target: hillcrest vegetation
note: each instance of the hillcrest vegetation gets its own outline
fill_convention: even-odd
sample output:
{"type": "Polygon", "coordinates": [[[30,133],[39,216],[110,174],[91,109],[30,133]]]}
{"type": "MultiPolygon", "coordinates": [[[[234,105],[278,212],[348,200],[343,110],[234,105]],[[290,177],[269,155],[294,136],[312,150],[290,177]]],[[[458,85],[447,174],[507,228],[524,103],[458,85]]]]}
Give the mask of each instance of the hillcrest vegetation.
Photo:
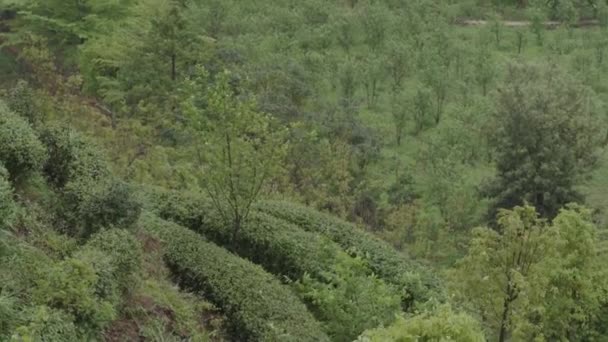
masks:
{"type": "Polygon", "coordinates": [[[604,0],[299,0],[0,0],[0,341],[22,342],[137,341],[311,341],[363,342],[608,341],[608,79],[608,2],[604,0]]]}

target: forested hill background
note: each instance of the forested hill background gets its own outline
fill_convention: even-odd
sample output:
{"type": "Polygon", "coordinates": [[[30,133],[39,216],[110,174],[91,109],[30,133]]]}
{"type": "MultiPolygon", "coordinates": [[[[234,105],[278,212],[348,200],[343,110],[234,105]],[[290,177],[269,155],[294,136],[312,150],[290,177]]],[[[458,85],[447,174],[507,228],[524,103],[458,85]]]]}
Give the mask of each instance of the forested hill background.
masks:
{"type": "Polygon", "coordinates": [[[604,341],[608,339],[608,151],[608,80],[608,3],[604,0],[298,0],[0,0],[0,341],[604,341]]]}

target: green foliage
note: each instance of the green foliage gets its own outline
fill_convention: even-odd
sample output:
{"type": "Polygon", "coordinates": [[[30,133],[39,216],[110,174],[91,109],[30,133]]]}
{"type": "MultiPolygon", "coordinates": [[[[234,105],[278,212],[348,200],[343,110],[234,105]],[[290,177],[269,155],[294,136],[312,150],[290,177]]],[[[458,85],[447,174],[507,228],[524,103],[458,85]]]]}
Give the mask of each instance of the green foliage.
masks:
{"type": "Polygon", "coordinates": [[[5,229],[9,227],[13,221],[15,216],[16,206],[13,199],[13,192],[11,184],[8,179],[9,179],[8,171],[4,167],[0,162],[0,230],[5,229]]]}
{"type": "Polygon", "coordinates": [[[44,275],[35,282],[35,287],[32,294],[34,301],[63,310],[74,317],[75,323],[88,331],[97,331],[115,318],[116,314],[113,303],[105,298],[98,297],[96,293],[99,278],[95,268],[84,260],[70,258],[45,269],[44,275]]]}
{"type": "Polygon", "coordinates": [[[64,229],[72,236],[87,238],[102,228],[112,226],[122,228],[128,228],[136,222],[141,211],[141,206],[138,199],[134,197],[132,189],[130,185],[122,181],[110,178],[101,180],[95,180],[87,178],[83,178],[67,183],[62,192],[62,202],[58,214],[65,225],[64,229]]]}
{"type": "Polygon", "coordinates": [[[357,342],[366,342],[399,341],[410,342],[419,341],[442,342],[456,342],[460,341],[481,342],[486,341],[478,322],[467,314],[454,312],[448,305],[440,306],[435,312],[430,312],[408,317],[399,317],[396,322],[385,328],[378,328],[365,333],[357,339],[357,342]]]}
{"type": "Polygon", "coordinates": [[[221,324],[221,317],[214,306],[195,294],[181,292],[179,288],[168,281],[161,281],[149,279],[142,283],[140,288],[133,296],[142,302],[140,306],[132,306],[126,309],[129,317],[137,322],[140,327],[140,334],[152,339],[145,331],[153,331],[153,333],[162,335],[165,340],[171,341],[177,337],[188,338],[194,342],[216,340],[222,340],[220,336],[213,336],[217,331],[209,331],[205,328],[219,328],[221,324]],[[163,315],[157,316],[154,310],[164,310],[163,315]],[[208,321],[205,327],[201,326],[201,319],[208,321]],[[154,301],[153,306],[149,304],[150,299],[154,301]]]}
{"type": "Polygon", "coordinates": [[[490,336],[497,336],[500,342],[511,338],[519,340],[552,340],[567,336],[575,340],[586,340],[594,334],[586,326],[598,320],[598,314],[603,305],[607,276],[601,269],[603,257],[595,252],[597,228],[591,223],[589,211],[576,206],[561,211],[551,225],[539,218],[534,207],[517,207],[511,211],[503,211],[498,218],[500,233],[487,228],[476,229],[467,255],[453,272],[453,288],[456,292],[455,298],[483,317],[490,336]]]}
{"type": "Polygon", "coordinates": [[[62,188],[70,181],[82,178],[90,178],[93,182],[109,176],[110,172],[104,156],[99,147],[93,142],[71,128],[59,126],[50,126],[42,130],[40,137],[47,149],[49,157],[44,167],[44,172],[50,183],[59,188],[62,188]]]}
{"type": "Polygon", "coordinates": [[[360,228],[336,218],[305,207],[283,202],[267,202],[259,204],[256,209],[297,225],[306,231],[315,232],[326,236],[354,255],[358,255],[369,263],[370,268],[382,279],[398,287],[401,292],[402,304],[405,310],[413,309],[417,305],[422,305],[431,299],[438,300],[443,300],[443,292],[436,277],[406,256],[398,252],[385,242],[360,228]]]}
{"type": "Polygon", "coordinates": [[[144,214],[139,225],[147,231],[161,238],[165,244],[165,258],[184,287],[203,292],[223,310],[230,320],[232,336],[241,340],[253,340],[276,341],[282,340],[327,341],[328,339],[321,331],[320,326],[290,290],[258,266],[237,257],[211,243],[207,242],[198,234],[180,226],[144,214]]]}
{"type": "Polygon", "coordinates": [[[494,129],[491,133],[490,142],[496,153],[498,177],[489,190],[490,194],[496,198],[496,208],[510,208],[525,201],[535,206],[544,217],[553,217],[564,204],[581,199],[575,187],[594,165],[601,142],[606,133],[599,120],[592,98],[593,93],[575,80],[565,75],[560,69],[529,65],[511,64],[509,68],[507,79],[501,88],[497,98],[497,109],[494,115],[494,129]]]}
{"type": "Polygon", "coordinates": [[[0,101],[0,160],[9,172],[10,178],[14,183],[23,180],[29,173],[39,171],[47,157],[45,149],[38,139],[37,135],[25,119],[20,117],[9,110],[4,102],[0,101]]]}
{"type": "Polygon", "coordinates": [[[360,258],[352,258],[345,254],[341,254],[330,270],[322,272],[321,277],[325,280],[320,283],[307,274],[295,287],[305,300],[311,302],[312,310],[316,317],[325,323],[326,330],[333,341],[351,341],[364,330],[392,322],[396,314],[400,309],[400,296],[389,286],[374,276],[368,276],[368,268],[365,261],[360,258]]]}
{"type": "Polygon", "coordinates": [[[115,283],[121,290],[126,291],[133,289],[137,283],[139,273],[141,269],[143,254],[142,248],[138,240],[129,231],[121,229],[112,229],[110,230],[102,231],[92,236],[86,245],[91,248],[99,250],[111,259],[111,265],[115,268],[113,274],[116,279],[115,283]]]}
{"type": "Polygon", "coordinates": [[[209,200],[192,195],[171,193],[152,193],[153,201],[157,202],[157,209],[161,217],[172,220],[200,233],[217,244],[232,248],[239,256],[244,257],[262,266],[267,270],[277,275],[295,281],[304,277],[302,284],[295,284],[304,301],[312,307],[316,317],[325,324],[326,330],[332,339],[343,340],[351,340],[365,329],[390,322],[399,308],[399,297],[394,289],[372,275],[368,266],[363,260],[350,258],[338,245],[315,233],[302,230],[289,223],[260,212],[253,212],[236,240],[232,240],[231,226],[224,223],[209,200]]]}
{"type": "MultiPolygon", "coordinates": [[[[265,191],[269,181],[279,173],[286,151],[285,132],[271,116],[255,111],[252,101],[243,101],[238,98],[238,89],[234,89],[230,82],[230,73],[225,73],[218,76],[215,86],[208,89],[205,108],[198,108],[194,102],[190,108],[194,111],[192,119],[205,142],[205,163],[203,171],[204,186],[213,203],[226,222],[232,224],[235,240],[242,226],[248,218],[251,206],[265,191]]],[[[197,79],[193,82],[202,83],[205,79],[197,79]]]]}
{"type": "Polygon", "coordinates": [[[32,126],[37,127],[43,119],[43,115],[37,107],[35,96],[32,89],[27,82],[23,80],[19,80],[15,87],[12,88],[7,96],[6,103],[13,112],[18,114],[27,119],[32,126]]]}
{"type": "Polygon", "coordinates": [[[57,341],[76,342],[81,341],[83,337],[76,326],[73,321],[73,316],[63,311],[50,308],[46,306],[37,306],[29,309],[23,315],[27,318],[24,323],[15,330],[11,337],[11,341],[57,341]]]}

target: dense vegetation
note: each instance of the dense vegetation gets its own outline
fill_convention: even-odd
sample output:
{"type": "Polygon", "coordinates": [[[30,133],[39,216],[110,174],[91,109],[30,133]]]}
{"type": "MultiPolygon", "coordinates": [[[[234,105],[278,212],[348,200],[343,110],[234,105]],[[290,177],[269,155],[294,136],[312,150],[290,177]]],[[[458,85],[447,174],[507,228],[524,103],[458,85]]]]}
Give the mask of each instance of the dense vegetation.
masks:
{"type": "Polygon", "coordinates": [[[531,341],[602,341],[608,338],[608,242],[608,154],[608,83],[602,76],[608,69],[608,2],[604,0],[410,0],[267,0],[249,1],[227,0],[0,0],[0,341],[531,341]]]}

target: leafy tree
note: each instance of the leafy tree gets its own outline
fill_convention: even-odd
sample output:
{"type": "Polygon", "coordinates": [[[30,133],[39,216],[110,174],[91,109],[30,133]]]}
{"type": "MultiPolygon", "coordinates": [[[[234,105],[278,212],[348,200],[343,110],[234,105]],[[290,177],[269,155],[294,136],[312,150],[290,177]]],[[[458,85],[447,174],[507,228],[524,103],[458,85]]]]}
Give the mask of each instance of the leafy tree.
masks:
{"type": "Polygon", "coordinates": [[[545,30],[544,23],[546,19],[545,13],[541,9],[537,8],[531,8],[528,12],[528,16],[531,23],[530,27],[532,31],[536,38],[537,45],[541,46],[543,45],[545,30]]]}
{"type": "Polygon", "coordinates": [[[360,66],[355,61],[349,60],[342,64],[342,65],[338,71],[339,95],[339,102],[345,112],[351,113],[355,111],[356,103],[356,93],[359,86],[358,67],[360,66]]]}
{"type": "Polygon", "coordinates": [[[488,91],[488,87],[495,77],[496,71],[496,67],[490,50],[484,47],[480,47],[477,53],[477,57],[475,61],[476,67],[475,73],[475,77],[478,83],[481,87],[483,96],[487,96],[486,95],[488,91]]]}
{"type": "Polygon", "coordinates": [[[383,59],[375,55],[369,55],[364,61],[364,63],[360,64],[361,68],[360,73],[361,74],[360,78],[362,81],[365,91],[367,104],[368,108],[374,108],[381,93],[381,87],[383,79],[385,75],[384,68],[384,63],[383,59]]]}
{"type": "Polygon", "coordinates": [[[548,340],[557,340],[565,337],[569,340],[586,340],[593,339],[594,332],[589,325],[603,320],[600,311],[605,302],[605,294],[608,284],[608,274],[602,269],[606,259],[597,251],[598,239],[598,230],[593,223],[591,211],[577,206],[570,206],[560,212],[553,222],[555,233],[552,237],[554,248],[555,258],[546,258],[543,268],[548,278],[548,290],[545,296],[545,307],[541,315],[543,334],[548,340]]]}
{"type": "Polygon", "coordinates": [[[589,328],[599,317],[608,278],[602,267],[605,258],[596,252],[597,238],[597,228],[592,224],[590,211],[574,205],[563,209],[550,225],[546,220],[540,218],[532,206],[524,206],[500,212],[498,220],[500,232],[487,228],[476,228],[467,256],[460,261],[453,273],[454,287],[459,298],[485,321],[491,332],[499,341],[512,340],[588,340],[594,333],[589,328]]]}
{"type": "Polygon", "coordinates": [[[408,71],[409,63],[408,56],[409,58],[409,46],[399,40],[391,40],[387,50],[386,67],[391,80],[391,89],[393,93],[397,93],[402,89],[403,83],[408,71]]]}
{"type": "Polygon", "coordinates": [[[489,139],[496,153],[497,178],[488,188],[489,194],[495,198],[495,208],[510,208],[526,201],[536,207],[543,217],[552,218],[564,204],[581,199],[575,187],[581,178],[591,170],[596,159],[596,153],[605,134],[604,130],[594,111],[593,104],[593,93],[555,67],[543,67],[536,65],[525,65],[513,64],[508,67],[508,75],[497,96],[497,109],[494,114],[494,128],[489,139]]]}
{"type": "MultiPolygon", "coordinates": [[[[230,82],[231,75],[227,71],[218,77],[216,84],[209,89],[206,98],[206,105],[204,109],[193,107],[192,118],[205,142],[204,187],[216,207],[226,222],[233,226],[233,240],[236,238],[243,224],[247,219],[252,206],[266,189],[270,180],[279,173],[286,151],[285,130],[278,128],[275,120],[269,115],[257,112],[251,99],[238,98],[238,89],[234,89],[230,82]]],[[[194,82],[204,82],[202,77],[194,82]]]]}
{"type": "Polygon", "coordinates": [[[398,97],[396,95],[392,102],[392,114],[393,122],[395,129],[395,136],[397,145],[400,146],[402,141],[404,131],[406,127],[408,116],[408,112],[412,106],[404,100],[400,99],[404,96],[398,97]]]}
{"type": "Polygon", "coordinates": [[[356,45],[357,41],[357,28],[355,18],[352,13],[347,13],[340,16],[335,20],[335,31],[336,39],[340,47],[348,54],[350,54],[352,48],[356,45]]]}
{"type": "Polygon", "coordinates": [[[526,312],[528,303],[540,288],[534,288],[535,275],[540,273],[539,266],[545,251],[549,245],[546,222],[538,218],[535,209],[529,206],[515,208],[511,211],[504,211],[499,214],[498,223],[501,233],[488,228],[478,228],[474,230],[468,253],[457,265],[455,280],[458,293],[486,323],[499,342],[507,340],[513,330],[517,327],[514,316],[526,312]]]}
{"type": "Polygon", "coordinates": [[[383,2],[370,1],[366,5],[361,7],[362,12],[361,17],[363,26],[364,40],[365,44],[369,47],[372,52],[379,52],[385,43],[388,32],[388,29],[392,19],[391,14],[383,2]]]}
{"type": "Polygon", "coordinates": [[[527,39],[526,38],[526,31],[525,31],[521,29],[517,29],[515,30],[516,38],[517,53],[520,54],[521,54],[522,51],[526,44],[527,39]]]}
{"type": "Polygon", "coordinates": [[[431,92],[425,87],[420,87],[417,91],[414,97],[413,104],[413,110],[415,125],[415,133],[418,133],[425,129],[431,123],[432,105],[433,104],[431,92]]]}

